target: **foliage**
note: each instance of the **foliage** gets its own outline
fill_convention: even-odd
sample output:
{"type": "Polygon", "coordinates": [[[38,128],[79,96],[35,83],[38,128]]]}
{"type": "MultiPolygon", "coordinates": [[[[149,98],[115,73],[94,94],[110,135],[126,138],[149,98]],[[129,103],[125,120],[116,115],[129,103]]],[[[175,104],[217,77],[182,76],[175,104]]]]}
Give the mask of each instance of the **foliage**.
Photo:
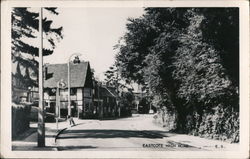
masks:
{"type": "MultiPolygon", "coordinates": [[[[32,11],[31,12],[31,8],[13,8],[11,18],[11,25],[12,23],[11,32],[12,32],[11,37],[12,38],[11,43],[12,43],[11,50],[11,55],[13,64],[16,60],[19,64],[26,68],[36,76],[37,76],[38,64],[35,58],[38,54],[38,50],[39,50],[38,46],[34,46],[28,41],[34,40],[37,38],[39,22],[38,18],[40,14],[32,11]]],[[[47,48],[43,48],[43,55],[46,56],[52,54],[54,49],[56,45],[56,41],[58,41],[63,38],[62,31],[62,27],[56,28],[52,27],[53,21],[48,19],[45,17],[43,20],[44,43],[48,43],[47,48]]],[[[44,8],[44,10],[54,14],[59,15],[55,8],[44,8]]],[[[24,75],[27,76],[28,74],[24,75]]]]}
{"type": "Polygon", "coordinates": [[[125,88],[126,88],[125,83],[124,85],[121,81],[121,77],[119,71],[119,70],[115,64],[111,66],[110,66],[108,70],[105,73],[105,81],[108,86],[111,86],[116,88],[117,93],[121,92],[119,91],[121,90],[125,88]]]}
{"type": "Polygon", "coordinates": [[[226,70],[227,74],[235,87],[238,87],[239,83],[239,54],[235,54],[239,52],[239,9],[237,8],[228,8],[224,9],[216,8],[211,9],[204,8],[197,10],[197,12],[201,12],[204,16],[204,18],[201,24],[200,28],[202,31],[203,35],[203,39],[208,43],[214,46],[219,52],[221,59],[221,63],[226,70]]]}
{"type": "Polygon", "coordinates": [[[192,130],[194,133],[194,131],[198,132],[199,135],[206,137],[223,140],[228,140],[232,142],[239,142],[239,113],[234,111],[229,108],[224,108],[220,106],[219,106],[215,108],[214,112],[205,113],[201,122],[200,127],[197,128],[192,130]]]}
{"type": "Polygon", "coordinates": [[[17,137],[19,135],[25,131],[29,128],[29,118],[30,110],[31,106],[29,105],[21,104],[17,105],[14,103],[12,103],[12,139],[17,137]]]}
{"type": "MultiPolygon", "coordinates": [[[[223,115],[219,118],[210,122],[210,118],[204,118],[203,114],[211,114],[218,117],[218,113],[214,113],[213,109],[220,108],[223,110],[233,109],[232,114],[237,113],[239,105],[238,83],[239,71],[234,68],[239,68],[238,63],[239,55],[238,28],[239,24],[238,19],[239,10],[236,8],[212,8],[208,9],[202,8],[146,8],[145,13],[142,17],[134,19],[129,19],[127,25],[127,31],[120,42],[116,47],[118,51],[116,58],[116,62],[121,72],[121,77],[128,80],[132,80],[144,85],[152,99],[152,104],[157,107],[162,111],[166,110],[175,113],[176,131],[189,133],[195,130],[200,130],[205,121],[205,126],[218,125],[225,119],[228,119],[228,115],[223,115]],[[232,50],[231,46],[235,47],[232,50]]],[[[226,129],[220,130],[220,125],[213,129],[213,134],[221,134],[225,133],[226,129]]],[[[236,128],[233,133],[237,131],[237,124],[232,127],[236,128]]],[[[199,135],[203,133],[196,131],[199,135]]]]}
{"type": "Polygon", "coordinates": [[[116,63],[114,65],[110,66],[108,70],[105,73],[105,81],[106,85],[110,87],[114,87],[118,96],[117,97],[116,99],[119,103],[119,105],[121,109],[121,116],[125,117],[126,116],[130,116],[131,114],[131,109],[133,105],[133,100],[134,102],[135,97],[132,91],[133,91],[132,89],[128,87],[128,85],[129,81],[125,81],[125,82],[122,80],[120,71],[116,63]]]}

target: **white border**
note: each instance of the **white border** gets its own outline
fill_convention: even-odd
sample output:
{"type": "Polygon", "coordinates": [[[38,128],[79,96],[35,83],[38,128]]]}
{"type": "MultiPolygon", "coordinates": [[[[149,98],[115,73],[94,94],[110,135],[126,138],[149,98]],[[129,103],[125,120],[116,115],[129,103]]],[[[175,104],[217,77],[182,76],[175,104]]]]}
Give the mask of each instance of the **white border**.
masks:
{"type": "Polygon", "coordinates": [[[9,157],[14,158],[72,158],[149,158],[224,158],[248,158],[249,148],[249,71],[249,1],[209,1],[62,1],[2,1],[1,4],[1,154],[5,158],[9,157]],[[63,151],[57,152],[45,151],[47,152],[35,151],[11,151],[11,121],[10,117],[11,111],[11,60],[10,51],[11,46],[10,31],[10,11],[11,7],[50,7],[239,7],[240,9],[240,151],[210,151],[165,151],[112,151],[80,151],[77,153],[74,151],[67,152],[63,151]]]}

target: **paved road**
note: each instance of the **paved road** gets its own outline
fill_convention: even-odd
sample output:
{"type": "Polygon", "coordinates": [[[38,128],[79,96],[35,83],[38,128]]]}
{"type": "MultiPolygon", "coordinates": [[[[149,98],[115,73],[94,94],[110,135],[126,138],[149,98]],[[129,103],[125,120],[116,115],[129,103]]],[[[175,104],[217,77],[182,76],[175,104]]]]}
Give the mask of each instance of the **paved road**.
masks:
{"type": "Polygon", "coordinates": [[[167,139],[173,134],[168,133],[162,128],[157,126],[152,123],[152,115],[141,115],[138,116],[127,118],[112,120],[92,120],[84,121],[76,126],[63,131],[58,138],[57,141],[58,150],[75,150],[73,151],[82,150],[113,150],[137,151],[139,150],[146,151],[150,150],[154,151],[177,150],[200,150],[200,149],[176,142],[167,139]]]}

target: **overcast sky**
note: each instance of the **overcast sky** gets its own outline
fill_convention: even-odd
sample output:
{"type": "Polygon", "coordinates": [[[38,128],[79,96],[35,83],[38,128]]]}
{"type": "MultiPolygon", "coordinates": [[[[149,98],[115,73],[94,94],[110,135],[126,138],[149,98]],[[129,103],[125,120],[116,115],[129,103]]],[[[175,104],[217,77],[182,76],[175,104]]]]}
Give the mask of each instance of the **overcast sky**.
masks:
{"type": "Polygon", "coordinates": [[[113,46],[116,45],[120,37],[125,33],[126,29],[126,23],[128,17],[140,17],[143,13],[143,8],[58,8],[59,15],[50,17],[54,20],[54,26],[63,26],[63,31],[64,37],[61,41],[57,46],[53,54],[44,58],[44,63],[66,63],[69,57],[73,53],[81,53],[82,55],[80,59],[90,62],[91,67],[95,70],[95,76],[96,76],[103,81],[104,77],[103,73],[114,63],[114,57],[116,52],[113,50],[113,46]]]}

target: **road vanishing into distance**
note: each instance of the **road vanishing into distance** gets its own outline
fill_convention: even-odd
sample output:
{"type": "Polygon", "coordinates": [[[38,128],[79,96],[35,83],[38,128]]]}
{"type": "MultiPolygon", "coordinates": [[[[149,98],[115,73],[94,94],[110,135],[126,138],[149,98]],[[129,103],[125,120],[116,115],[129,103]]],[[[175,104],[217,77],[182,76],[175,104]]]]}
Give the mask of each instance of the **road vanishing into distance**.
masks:
{"type": "Polygon", "coordinates": [[[147,115],[139,115],[131,117],[112,120],[79,120],[76,126],[69,128],[65,130],[58,136],[56,144],[59,151],[86,151],[94,150],[103,151],[124,151],[168,151],[202,150],[195,147],[190,146],[186,144],[176,142],[170,139],[175,134],[169,133],[161,127],[154,124],[153,121],[153,115],[147,115]]]}

